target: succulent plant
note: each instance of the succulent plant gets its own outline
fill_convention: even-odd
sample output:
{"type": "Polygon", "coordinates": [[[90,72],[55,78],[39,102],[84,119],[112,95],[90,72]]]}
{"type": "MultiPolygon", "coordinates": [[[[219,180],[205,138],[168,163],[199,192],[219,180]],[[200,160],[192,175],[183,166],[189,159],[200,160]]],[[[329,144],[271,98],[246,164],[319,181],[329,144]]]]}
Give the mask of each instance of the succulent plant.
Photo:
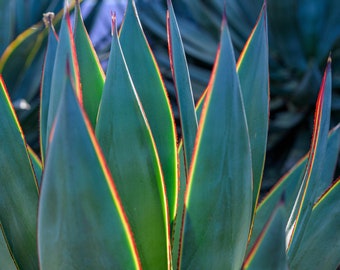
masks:
{"type": "Polygon", "coordinates": [[[339,239],[340,180],[332,181],[340,145],[340,125],[329,131],[331,102],[331,58],[328,59],[316,106],[312,141],[309,153],[285,175],[260,203],[258,199],[263,175],[267,141],[269,102],[267,16],[265,3],[238,61],[236,63],[225,14],[222,20],[220,41],[210,81],[198,104],[194,105],[192,88],[180,33],[171,1],[168,1],[167,23],[171,68],[174,79],[181,123],[182,139],[177,143],[174,117],[158,67],[141,27],[134,1],[129,0],[119,35],[113,13],[111,50],[106,76],[102,71],[99,60],[88,37],[77,2],[75,24],[72,29],[69,13],[66,8],[58,35],[53,28],[50,15],[46,19],[49,25],[48,42],[41,82],[40,126],[41,159],[28,146],[8,94],[4,79],[0,75],[0,142],[0,223],[0,269],[286,269],[335,269],[340,260],[339,239]]]}
{"type": "MultiPolygon", "coordinates": [[[[333,94],[331,127],[339,123],[339,79],[340,19],[338,13],[340,2],[331,0],[321,1],[307,1],[301,0],[283,1],[267,0],[269,43],[269,66],[271,85],[270,123],[267,150],[267,161],[264,174],[263,194],[275,183],[278,174],[283,174],[302,157],[309,147],[308,142],[313,126],[313,105],[316,99],[318,88],[321,83],[324,64],[330,51],[332,51],[333,67],[333,94]]],[[[262,1],[246,0],[223,0],[201,1],[174,0],[173,3],[177,16],[182,35],[193,87],[194,96],[197,101],[209,80],[215,57],[215,52],[219,42],[219,25],[225,5],[228,15],[228,23],[235,53],[237,59],[256,20],[257,15],[262,6],[262,1]]],[[[164,18],[166,11],[166,0],[155,0],[151,6],[148,0],[140,0],[136,2],[140,12],[141,21],[165,80],[173,106],[176,107],[175,94],[167,53],[166,22],[164,18]]]]}

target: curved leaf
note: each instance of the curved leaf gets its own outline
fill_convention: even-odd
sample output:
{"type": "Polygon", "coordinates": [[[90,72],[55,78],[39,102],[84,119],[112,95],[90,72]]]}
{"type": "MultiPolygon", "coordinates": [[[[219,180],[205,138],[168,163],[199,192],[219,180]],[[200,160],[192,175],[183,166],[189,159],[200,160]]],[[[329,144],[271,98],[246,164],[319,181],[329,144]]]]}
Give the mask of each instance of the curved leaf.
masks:
{"type": "Polygon", "coordinates": [[[225,18],[222,25],[221,42],[210,84],[207,92],[200,122],[189,176],[188,189],[186,194],[184,220],[183,225],[181,255],[179,261],[180,269],[241,269],[246,249],[251,220],[252,204],[252,178],[250,145],[245,114],[232,46],[225,18]]]}
{"type": "Polygon", "coordinates": [[[290,262],[293,259],[299,246],[312,211],[312,208],[318,195],[318,186],[322,181],[322,169],[324,165],[324,160],[327,144],[327,137],[329,129],[331,104],[332,83],[331,76],[331,58],[329,58],[320,89],[315,111],[314,122],[313,136],[306,169],[305,174],[300,189],[287,225],[288,251],[288,257],[290,262]]]}
{"type": "Polygon", "coordinates": [[[139,269],[139,262],[132,235],[113,181],[91,127],[89,121],[79,103],[69,80],[67,80],[63,92],[51,135],[49,149],[46,160],[39,204],[38,229],[38,245],[41,270],[71,269],[139,269]]]}
{"type": "Polygon", "coordinates": [[[47,129],[48,115],[50,99],[51,86],[52,82],[52,77],[58,41],[58,37],[53,27],[52,23],[53,17],[50,15],[45,15],[45,21],[49,28],[48,42],[42,74],[41,82],[40,105],[40,144],[42,161],[44,162],[45,157],[46,153],[47,141],[47,129]]]}
{"type": "Polygon", "coordinates": [[[266,152],[269,116],[269,76],[268,63],[267,18],[266,5],[264,4],[261,13],[255,26],[244,48],[238,61],[237,66],[244,103],[245,112],[247,117],[247,122],[249,133],[252,157],[253,183],[253,213],[255,211],[262,181],[266,152]]]}
{"type": "Polygon", "coordinates": [[[174,220],[176,212],[178,186],[177,171],[177,162],[176,141],[174,121],[166,91],[159,71],[153,55],[142,30],[135,5],[133,0],[128,0],[125,16],[120,32],[120,40],[130,74],[139,97],[145,111],[156,145],[164,176],[169,209],[170,223],[174,220]]]}
{"type": "Polygon", "coordinates": [[[36,224],[38,200],[38,188],[24,138],[2,78],[0,75],[0,124],[1,122],[0,135],[1,148],[0,155],[0,219],[3,229],[4,236],[7,239],[9,248],[19,267],[23,269],[30,269],[34,270],[38,269],[38,260],[36,244],[36,224]]]}
{"type": "Polygon", "coordinates": [[[178,106],[179,110],[182,135],[185,162],[186,174],[188,173],[191,162],[192,153],[194,146],[197,129],[197,119],[195,111],[195,107],[189,74],[189,73],[182,41],[178,27],[171,0],[168,0],[167,26],[169,45],[170,64],[175,87],[178,106]]]}
{"type": "MultiPolygon", "coordinates": [[[[61,94],[61,89],[65,88],[67,77],[67,70],[66,72],[67,61],[69,61],[69,65],[72,76],[72,80],[74,83],[75,90],[78,96],[81,96],[81,91],[78,65],[70,19],[69,12],[66,8],[61,24],[59,35],[59,40],[57,48],[55,57],[55,61],[53,69],[51,85],[50,94],[50,101],[48,105],[48,111],[46,131],[46,138],[49,138],[52,126],[54,122],[55,117],[59,103],[61,94]]],[[[48,149],[48,146],[45,147],[48,149]]]]}
{"type": "Polygon", "coordinates": [[[339,197],[340,191],[340,177],[334,184],[320,199],[314,207],[308,224],[307,224],[305,232],[298,250],[294,258],[290,263],[290,269],[295,270],[302,270],[306,269],[310,270],[325,269],[336,269],[340,261],[340,239],[339,235],[340,221],[340,201],[339,197]]]}
{"type": "Polygon", "coordinates": [[[87,114],[93,127],[95,127],[96,123],[98,110],[104,84],[104,78],[105,76],[100,64],[97,56],[89,37],[84,24],[80,10],[80,6],[79,1],[77,1],[76,10],[76,19],[74,31],[74,36],[80,75],[80,80],[82,88],[82,92],[83,100],[84,107],[87,114]]]}
{"type": "Polygon", "coordinates": [[[110,57],[101,105],[99,110],[96,134],[114,179],[134,235],[141,260],[142,267],[146,269],[168,269],[170,262],[170,242],[168,222],[167,203],[165,193],[165,188],[158,158],[151,132],[136,91],[127,68],[114,25],[114,32],[111,47],[110,57]]]}
{"type": "Polygon", "coordinates": [[[280,270],[280,269],[284,270],[288,269],[288,266],[286,258],[285,243],[285,226],[286,222],[285,217],[284,202],[281,200],[272,213],[270,218],[267,222],[257,240],[253,248],[245,262],[243,269],[252,270],[273,270],[271,269],[280,270]]]}
{"type": "MultiPolygon", "coordinates": [[[[270,213],[275,209],[276,203],[284,193],[286,199],[285,208],[286,213],[285,216],[287,222],[294,204],[294,200],[297,196],[303,178],[303,174],[306,167],[308,155],[307,154],[289,171],[283,176],[260,203],[256,210],[256,213],[251,235],[248,246],[248,250],[253,246],[256,239],[270,216],[270,213]]],[[[318,188],[318,198],[332,182],[334,171],[336,167],[338,155],[340,147],[340,124],[332,129],[329,133],[324,163],[329,165],[323,167],[322,180],[318,188]]]]}

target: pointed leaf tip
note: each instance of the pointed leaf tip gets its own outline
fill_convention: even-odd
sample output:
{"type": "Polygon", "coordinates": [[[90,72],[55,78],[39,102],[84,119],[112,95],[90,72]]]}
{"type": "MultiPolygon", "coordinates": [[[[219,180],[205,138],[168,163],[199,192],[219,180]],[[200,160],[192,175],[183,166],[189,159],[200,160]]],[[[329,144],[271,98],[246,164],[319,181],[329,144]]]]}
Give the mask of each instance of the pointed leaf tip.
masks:
{"type": "Polygon", "coordinates": [[[112,36],[117,33],[117,28],[116,17],[116,13],[115,11],[111,11],[111,34],[112,36]]]}

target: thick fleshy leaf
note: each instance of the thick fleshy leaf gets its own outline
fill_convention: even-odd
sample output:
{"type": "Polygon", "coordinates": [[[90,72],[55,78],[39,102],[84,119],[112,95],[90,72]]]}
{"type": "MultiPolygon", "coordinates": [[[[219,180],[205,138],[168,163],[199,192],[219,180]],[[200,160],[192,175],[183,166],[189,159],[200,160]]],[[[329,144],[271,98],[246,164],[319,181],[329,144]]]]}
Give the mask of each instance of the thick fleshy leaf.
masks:
{"type": "Polygon", "coordinates": [[[76,15],[76,19],[74,33],[75,45],[76,49],[80,75],[80,80],[82,88],[82,92],[83,100],[84,107],[87,114],[93,127],[95,127],[99,105],[103,89],[105,75],[102,69],[95,51],[89,37],[84,24],[80,10],[79,0],[77,2],[76,15]]]}
{"type": "Polygon", "coordinates": [[[294,258],[290,263],[290,269],[296,270],[338,269],[340,258],[340,239],[339,235],[340,221],[340,177],[335,184],[323,195],[314,207],[299,248],[294,258]]]}
{"type": "MultiPolygon", "coordinates": [[[[307,154],[289,171],[283,176],[260,203],[256,210],[255,221],[253,225],[252,232],[248,246],[248,251],[252,248],[257,238],[269,217],[271,212],[275,209],[276,203],[284,193],[285,199],[285,218],[287,222],[294,204],[294,201],[298,194],[301,183],[303,178],[303,174],[307,164],[308,154],[307,154]]],[[[331,183],[333,179],[333,174],[336,167],[338,155],[340,147],[340,124],[331,130],[328,137],[327,148],[324,162],[329,165],[323,167],[322,180],[318,188],[319,189],[317,198],[319,197],[331,183]]]]}
{"type": "Polygon", "coordinates": [[[329,58],[320,89],[315,111],[313,132],[311,146],[305,173],[300,189],[287,225],[288,258],[290,262],[293,259],[299,246],[311,214],[314,203],[318,195],[318,186],[322,181],[322,171],[324,164],[324,160],[327,144],[327,137],[329,129],[331,104],[332,83],[331,76],[331,59],[329,58]]]}
{"type": "Polygon", "coordinates": [[[186,194],[184,224],[182,234],[182,244],[180,252],[179,265],[181,269],[241,269],[246,249],[251,220],[252,206],[252,184],[251,153],[246,119],[233,51],[225,18],[222,25],[221,41],[201,117],[189,177],[188,189],[186,194]]]}
{"type": "Polygon", "coordinates": [[[266,6],[265,3],[256,25],[245,46],[238,61],[237,66],[247,119],[252,157],[253,183],[253,213],[254,213],[260,191],[262,179],[266,152],[269,114],[269,75],[268,64],[267,17],[266,6]]]}
{"type": "Polygon", "coordinates": [[[168,269],[170,262],[170,242],[168,222],[167,204],[163,179],[159,161],[149,126],[125,62],[116,31],[114,30],[106,79],[96,127],[96,134],[114,179],[134,235],[141,260],[142,267],[146,269],[168,269]]]}
{"type": "Polygon", "coordinates": [[[177,101],[179,110],[183,144],[185,162],[186,174],[188,174],[197,131],[197,119],[195,111],[195,107],[191,84],[189,74],[188,68],[183,45],[171,0],[168,0],[167,26],[169,45],[170,64],[175,86],[177,101]]]}
{"type": "Polygon", "coordinates": [[[78,101],[71,82],[67,80],[65,85],[51,135],[49,149],[46,160],[39,203],[38,228],[38,244],[40,263],[40,269],[56,270],[67,269],[139,269],[139,262],[132,235],[113,181],[91,127],[91,125],[78,101]]]}
{"type": "Polygon", "coordinates": [[[176,210],[178,186],[177,173],[177,160],[176,143],[175,128],[169,101],[155,60],[142,30],[135,5],[133,0],[128,0],[125,16],[120,33],[120,40],[130,74],[141,101],[154,138],[162,167],[166,188],[169,210],[170,222],[172,223],[175,217],[176,210]]]}
{"type": "Polygon", "coordinates": [[[252,270],[284,270],[288,269],[288,266],[286,258],[285,243],[285,226],[286,222],[285,217],[284,202],[281,200],[274,210],[270,218],[267,222],[257,240],[253,248],[245,262],[243,269],[252,270]]]}
{"type": "Polygon", "coordinates": [[[178,197],[177,212],[175,221],[172,228],[171,242],[172,252],[172,265],[174,266],[177,264],[178,260],[181,237],[182,226],[183,218],[184,206],[184,202],[185,194],[187,186],[187,177],[183,149],[183,142],[181,142],[178,148],[179,170],[179,186],[178,197]]]}
{"type": "Polygon", "coordinates": [[[41,161],[37,155],[32,149],[30,146],[27,146],[27,150],[29,154],[31,162],[32,162],[32,166],[35,174],[35,177],[37,181],[38,187],[40,187],[42,174],[42,165],[41,161]]]}
{"type": "Polygon", "coordinates": [[[44,162],[45,157],[46,153],[47,139],[47,130],[48,114],[50,99],[50,95],[53,71],[56,53],[57,48],[58,44],[58,38],[55,32],[52,23],[53,17],[52,13],[44,16],[45,23],[49,28],[49,32],[47,50],[45,55],[45,59],[43,69],[41,83],[40,104],[40,144],[42,161],[44,162]]]}
{"type": "MultiPolygon", "coordinates": [[[[46,131],[46,138],[48,138],[53,124],[59,103],[61,94],[61,89],[65,88],[67,77],[67,70],[66,72],[67,61],[69,62],[70,70],[76,93],[80,98],[81,92],[78,66],[77,59],[71,26],[69,11],[65,9],[64,17],[63,17],[59,34],[59,40],[56,52],[54,65],[53,70],[50,93],[50,101],[48,105],[48,111],[46,131]]],[[[46,152],[48,148],[48,145],[46,145],[46,152]]],[[[47,92],[49,90],[43,89],[47,92]]]]}
{"type": "Polygon", "coordinates": [[[3,228],[3,232],[8,242],[9,248],[19,267],[23,269],[30,269],[34,270],[38,269],[38,262],[36,242],[36,226],[38,199],[38,188],[24,138],[6,89],[2,78],[0,75],[0,142],[1,146],[0,157],[0,220],[3,228]]]}
{"type": "Polygon", "coordinates": [[[5,240],[3,229],[1,223],[0,226],[0,260],[1,264],[0,268],[6,270],[17,270],[17,268],[8,248],[8,245],[6,239],[5,240]]]}

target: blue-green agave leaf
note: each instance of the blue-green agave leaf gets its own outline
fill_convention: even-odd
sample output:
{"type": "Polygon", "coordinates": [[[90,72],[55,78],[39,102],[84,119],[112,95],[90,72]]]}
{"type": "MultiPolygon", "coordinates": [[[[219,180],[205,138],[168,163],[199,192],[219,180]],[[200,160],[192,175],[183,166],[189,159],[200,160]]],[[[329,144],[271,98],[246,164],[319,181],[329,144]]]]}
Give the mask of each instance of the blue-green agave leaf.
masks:
{"type": "Polygon", "coordinates": [[[67,80],[62,95],[51,134],[49,149],[46,159],[39,203],[38,228],[38,247],[41,270],[80,269],[140,269],[140,264],[131,231],[114,183],[89,121],[83,109],[80,104],[71,81],[67,80]]]}
{"type": "Polygon", "coordinates": [[[314,118],[314,126],[311,145],[306,169],[299,192],[287,224],[287,235],[288,257],[289,261],[291,261],[297,253],[296,252],[301,242],[305,229],[310,217],[314,203],[318,195],[318,187],[322,181],[322,175],[327,144],[327,139],[330,122],[331,98],[332,89],[331,68],[331,58],[329,57],[321,85],[316,107],[314,118]]]}
{"type": "Polygon", "coordinates": [[[244,48],[238,61],[237,66],[247,119],[252,157],[253,183],[253,214],[256,207],[262,181],[266,150],[268,129],[269,113],[269,76],[268,63],[267,18],[266,5],[264,3],[260,16],[244,48]]]}
{"type": "Polygon", "coordinates": [[[18,269],[16,265],[8,248],[8,244],[3,231],[2,225],[0,223],[0,260],[1,264],[0,269],[9,270],[16,270],[18,269]]]}
{"type": "Polygon", "coordinates": [[[314,205],[312,213],[299,247],[294,258],[290,263],[290,269],[297,270],[338,269],[340,258],[340,239],[339,235],[340,221],[340,177],[323,195],[318,202],[314,205]]]}
{"type": "Polygon", "coordinates": [[[134,1],[128,0],[126,11],[122,26],[120,32],[120,41],[127,65],[136,90],[142,104],[154,138],[159,156],[164,177],[169,210],[170,223],[172,223],[176,215],[177,203],[178,182],[177,175],[177,160],[176,139],[174,121],[170,105],[164,85],[157,64],[141,27],[134,1]]]}
{"type": "Polygon", "coordinates": [[[221,31],[221,41],[210,83],[205,99],[201,117],[190,171],[187,191],[185,201],[185,209],[182,233],[182,244],[180,250],[179,269],[241,269],[246,249],[251,220],[252,208],[252,171],[250,146],[246,119],[233,50],[225,18],[224,18],[221,31]]]}
{"type": "MultiPolygon", "coordinates": [[[[275,209],[276,203],[284,193],[286,199],[285,206],[285,218],[287,222],[294,204],[295,198],[297,197],[307,163],[308,153],[292,168],[284,175],[270,191],[260,203],[256,210],[256,214],[251,236],[248,245],[248,253],[253,246],[257,238],[269,217],[271,212],[275,209]]],[[[323,167],[322,180],[323,180],[319,187],[318,196],[319,197],[331,183],[333,178],[333,174],[336,167],[338,155],[340,147],[340,125],[338,125],[329,132],[326,152],[325,157],[325,164],[329,164],[323,167]]]]}
{"type": "MultiPolygon", "coordinates": [[[[65,88],[66,83],[67,79],[67,70],[66,72],[67,60],[69,63],[70,71],[76,92],[82,101],[81,94],[81,90],[78,65],[75,47],[72,30],[70,18],[68,9],[66,8],[61,24],[59,35],[59,40],[56,52],[55,59],[52,76],[50,94],[50,100],[48,106],[48,112],[46,129],[46,133],[45,137],[49,138],[51,130],[59,104],[61,94],[61,90],[65,88]]],[[[48,140],[46,147],[46,152],[48,148],[48,140]]]]}
{"type": "Polygon", "coordinates": [[[34,270],[38,269],[38,261],[36,241],[36,225],[38,201],[38,187],[24,137],[10,100],[2,77],[0,75],[0,142],[1,146],[0,157],[0,219],[4,236],[7,240],[8,246],[11,253],[19,268],[23,269],[34,270]]]}
{"type": "Polygon", "coordinates": [[[44,162],[45,157],[46,153],[47,139],[47,129],[48,115],[50,99],[50,94],[52,81],[52,77],[55,59],[58,42],[58,37],[55,31],[52,22],[53,18],[53,14],[46,14],[44,19],[48,27],[49,27],[48,42],[43,69],[41,81],[40,106],[40,143],[42,162],[44,162]]]}
{"type": "Polygon", "coordinates": [[[80,77],[80,81],[82,88],[83,105],[93,127],[96,125],[97,115],[103,89],[105,76],[96,53],[94,49],[85,27],[81,14],[79,0],[78,0],[76,7],[76,20],[75,24],[74,33],[75,44],[79,68],[80,77]]]}
{"type": "Polygon", "coordinates": [[[114,179],[134,235],[141,260],[142,267],[146,269],[168,269],[170,265],[170,242],[168,213],[165,189],[161,168],[153,138],[140,101],[128,70],[115,28],[115,18],[113,18],[113,35],[106,79],[96,127],[96,134],[114,179]]]}
{"type": "Polygon", "coordinates": [[[281,200],[276,207],[264,227],[256,242],[248,256],[244,264],[243,269],[252,270],[284,270],[288,269],[285,247],[285,226],[286,222],[285,217],[284,202],[281,200]]]}
{"type": "Polygon", "coordinates": [[[171,0],[168,0],[167,26],[169,45],[170,64],[173,77],[179,111],[182,135],[186,172],[188,173],[191,162],[191,158],[196,136],[197,128],[197,119],[195,111],[195,107],[190,78],[183,45],[171,0]]]}

